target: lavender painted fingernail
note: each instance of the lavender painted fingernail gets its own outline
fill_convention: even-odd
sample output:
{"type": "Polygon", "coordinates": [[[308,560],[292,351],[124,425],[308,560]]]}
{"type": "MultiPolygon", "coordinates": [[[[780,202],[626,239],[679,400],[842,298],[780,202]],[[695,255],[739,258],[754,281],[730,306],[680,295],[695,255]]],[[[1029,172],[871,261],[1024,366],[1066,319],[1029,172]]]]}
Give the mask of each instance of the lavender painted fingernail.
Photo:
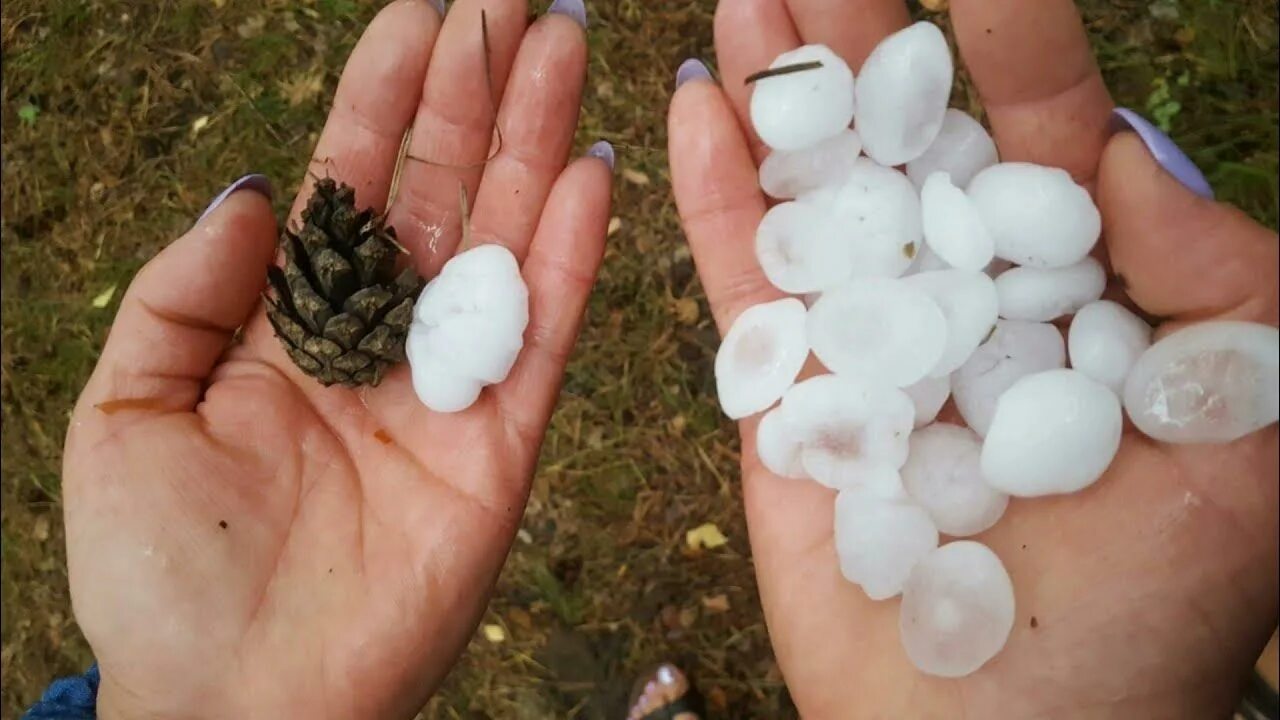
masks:
{"type": "Polygon", "coordinates": [[[445,0],[429,0],[430,3],[437,11],[442,17],[446,14],[446,7],[445,0]]]}
{"type": "Polygon", "coordinates": [[[706,79],[711,80],[712,76],[706,65],[699,60],[691,58],[683,62],[679,67],[676,74],[676,87],[677,89],[689,81],[706,79]]]}
{"type": "Polygon", "coordinates": [[[1113,112],[1113,123],[1116,128],[1133,130],[1143,142],[1161,167],[1171,174],[1182,184],[1197,195],[1209,199],[1213,199],[1214,193],[1203,173],[1175,143],[1170,137],[1135,111],[1125,108],[1116,108],[1113,112]]]}
{"type": "Polygon", "coordinates": [[[568,16],[580,25],[584,30],[587,26],[587,18],[585,6],[583,0],[554,0],[548,8],[548,14],[562,14],[568,16]]]}
{"type": "Polygon", "coordinates": [[[238,179],[216,196],[202,213],[197,221],[202,221],[222,204],[226,199],[236,192],[243,189],[252,190],[261,194],[269,200],[274,196],[270,180],[263,174],[248,174],[238,179]]]}
{"type": "Polygon", "coordinates": [[[600,159],[606,163],[611,171],[615,165],[615,151],[610,143],[602,140],[592,145],[587,152],[586,156],[600,159]]]}

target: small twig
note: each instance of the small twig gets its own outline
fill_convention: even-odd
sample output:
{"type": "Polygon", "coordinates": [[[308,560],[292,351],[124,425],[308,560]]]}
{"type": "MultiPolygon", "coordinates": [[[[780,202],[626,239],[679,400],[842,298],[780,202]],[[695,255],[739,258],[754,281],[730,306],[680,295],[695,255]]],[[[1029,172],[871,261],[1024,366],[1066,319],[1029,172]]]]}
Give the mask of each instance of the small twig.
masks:
{"type": "Polygon", "coordinates": [[[411,125],[405,130],[397,156],[383,216],[384,220],[398,195],[399,187],[413,132],[413,126],[411,125]]]}
{"type": "Polygon", "coordinates": [[[462,242],[462,247],[469,247],[470,233],[470,223],[468,194],[465,186],[463,182],[459,181],[458,185],[459,193],[460,211],[462,242]]]}
{"type": "Polygon", "coordinates": [[[763,79],[796,73],[814,70],[823,67],[823,63],[820,61],[807,62],[781,66],[760,71],[747,76],[744,81],[744,85],[749,85],[763,79]]]}

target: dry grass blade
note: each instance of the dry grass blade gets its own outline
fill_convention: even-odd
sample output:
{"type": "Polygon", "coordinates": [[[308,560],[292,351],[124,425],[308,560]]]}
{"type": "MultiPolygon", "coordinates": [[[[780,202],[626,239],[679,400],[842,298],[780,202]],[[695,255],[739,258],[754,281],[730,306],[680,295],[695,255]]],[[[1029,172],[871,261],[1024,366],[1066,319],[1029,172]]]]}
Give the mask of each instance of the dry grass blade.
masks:
{"type": "Polygon", "coordinates": [[[749,85],[760,80],[775,77],[819,69],[824,66],[821,61],[812,61],[810,62],[800,63],[772,68],[760,71],[747,76],[744,80],[744,85],[749,85]]]}

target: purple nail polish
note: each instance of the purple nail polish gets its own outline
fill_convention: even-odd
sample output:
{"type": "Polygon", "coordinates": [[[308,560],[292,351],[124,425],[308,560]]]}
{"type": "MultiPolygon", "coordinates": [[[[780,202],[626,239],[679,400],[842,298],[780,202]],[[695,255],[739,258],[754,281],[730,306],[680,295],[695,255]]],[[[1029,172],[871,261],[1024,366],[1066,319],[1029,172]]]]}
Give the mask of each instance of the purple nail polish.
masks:
{"type": "Polygon", "coordinates": [[[238,179],[216,196],[202,213],[197,221],[203,220],[225,201],[232,194],[242,189],[247,189],[255,191],[263,195],[269,200],[274,196],[270,180],[263,174],[248,174],[238,179]]]}
{"type": "Polygon", "coordinates": [[[585,6],[583,0],[554,0],[548,8],[547,12],[550,14],[562,14],[568,16],[580,25],[584,30],[587,26],[587,18],[585,6]]]}
{"type": "Polygon", "coordinates": [[[699,60],[691,58],[684,61],[679,67],[676,74],[676,87],[677,89],[689,81],[698,80],[711,80],[712,76],[706,65],[699,60]]]}
{"type": "Polygon", "coordinates": [[[1170,137],[1135,111],[1125,108],[1116,108],[1113,112],[1113,124],[1118,130],[1128,129],[1133,130],[1143,142],[1161,167],[1171,174],[1182,184],[1197,195],[1209,199],[1214,199],[1214,193],[1206,178],[1191,160],[1174,142],[1170,137]]]}
{"type": "Polygon", "coordinates": [[[596,143],[587,151],[586,156],[600,159],[606,163],[611,171],[615,165],[615,151],[611,144],[603,140],[596,143]]]}
{"type": "Polygon", "coordinates": [[[430,4],[436,9],[439,15],[443,17],[446,13],[446,5],[445,0],[429,0],[430,4]]]}

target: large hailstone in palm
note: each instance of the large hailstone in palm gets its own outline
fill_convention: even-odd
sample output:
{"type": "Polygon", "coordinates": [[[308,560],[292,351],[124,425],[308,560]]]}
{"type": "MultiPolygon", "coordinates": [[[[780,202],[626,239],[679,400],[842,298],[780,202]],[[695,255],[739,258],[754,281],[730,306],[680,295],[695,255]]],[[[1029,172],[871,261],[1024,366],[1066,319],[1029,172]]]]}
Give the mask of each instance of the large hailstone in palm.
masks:
{"type": "Polygon", "coordinates": [[[900,593],[914,567],[938,546],[938,532],[927,512],[904,496],[857,488],[840,491],[835,501],[835,544],[841,570],[846,579],[861,586],[865,593],[873,600],[884,600],[900,593]]]}
{"type": "Polygon", "coordinates": [[[792,384],[802,368],[808,353],[805,331],[806,308],[802,302],[793,298],[786,298],[771,302],[759,304],[745,310],[733,323],[723,339],[715,360],[715,373],[718,397],[725,413],[732,419],[739,419],[767,409],[777,401],[792,384]]]}
{"type": "Polygon", "coordinates": [[[959,537],[977,534],[993,526],[1001,518],[1008,504],[1008,496],[985,482],[981,469],[982,439],[969,429],[944,423],[936,423],[913,433],[909,442],[910,449],[908,459],[901,471],[902,482],[908,494],[927,511],[939,530],[946,534],[959,537]]]}
{"type": "Polygon", "coordinates": [[[991,166],[978,173],[970,183],[967,191],[993,240],[996,256],[1020,265],[1044,268],[1065,266],[1084,260],[1099,239],[1101,231],[1101,214],[1086,190],[1075,182],[1066,170],[1018,162],[1007,162],[991,166]]]}
{"type": "Polygon", "coordinates": [[[756,132],[763,141],[773,149],[787,151],[803,149],[834,137],[851,126],[854,116],[854,77],[846,62],[824,45],[807,45],[777,56],[769,69],[817,62],[817,68],[762,78],[755,81],[750,101],[750,116],[756,132]]]}
{"type": "Polygon", "coordinates": [[[907,175],[918,188],[923,188],[928,178],[936,172],[945,172],[957,188],[966,188],[974,176],[982,170],[998,162],[997,148],[991,136],[979,122],[961,110],[951,108],[946,110],[938,136],[924,153],[907,164],[907,175]]]}
{"type": "Polygon", "coordinates": [[[1064,367],[1066,362],[1066,349],[1061,333],[1052,324],[1005,320],[999,320],[991,335],[952,376],[952,392],[957,408],[967,424],[980,435],[985,436],[994,416],[997,402],[1003,393],[1021,378],[1042,371],[1064,367]]]}
{"type": "Polygon", "coordinates": [[[932,23],[918,22],[889,36],[879,43],[863,64],[855,91],[857,110],[857,128],[862,138],[866,154],[880,164],[889,167],[903,165],[921,156],[936,139],[942,127],[953,80],[954,68],[949,48],[941,31],[932,23]]]}

